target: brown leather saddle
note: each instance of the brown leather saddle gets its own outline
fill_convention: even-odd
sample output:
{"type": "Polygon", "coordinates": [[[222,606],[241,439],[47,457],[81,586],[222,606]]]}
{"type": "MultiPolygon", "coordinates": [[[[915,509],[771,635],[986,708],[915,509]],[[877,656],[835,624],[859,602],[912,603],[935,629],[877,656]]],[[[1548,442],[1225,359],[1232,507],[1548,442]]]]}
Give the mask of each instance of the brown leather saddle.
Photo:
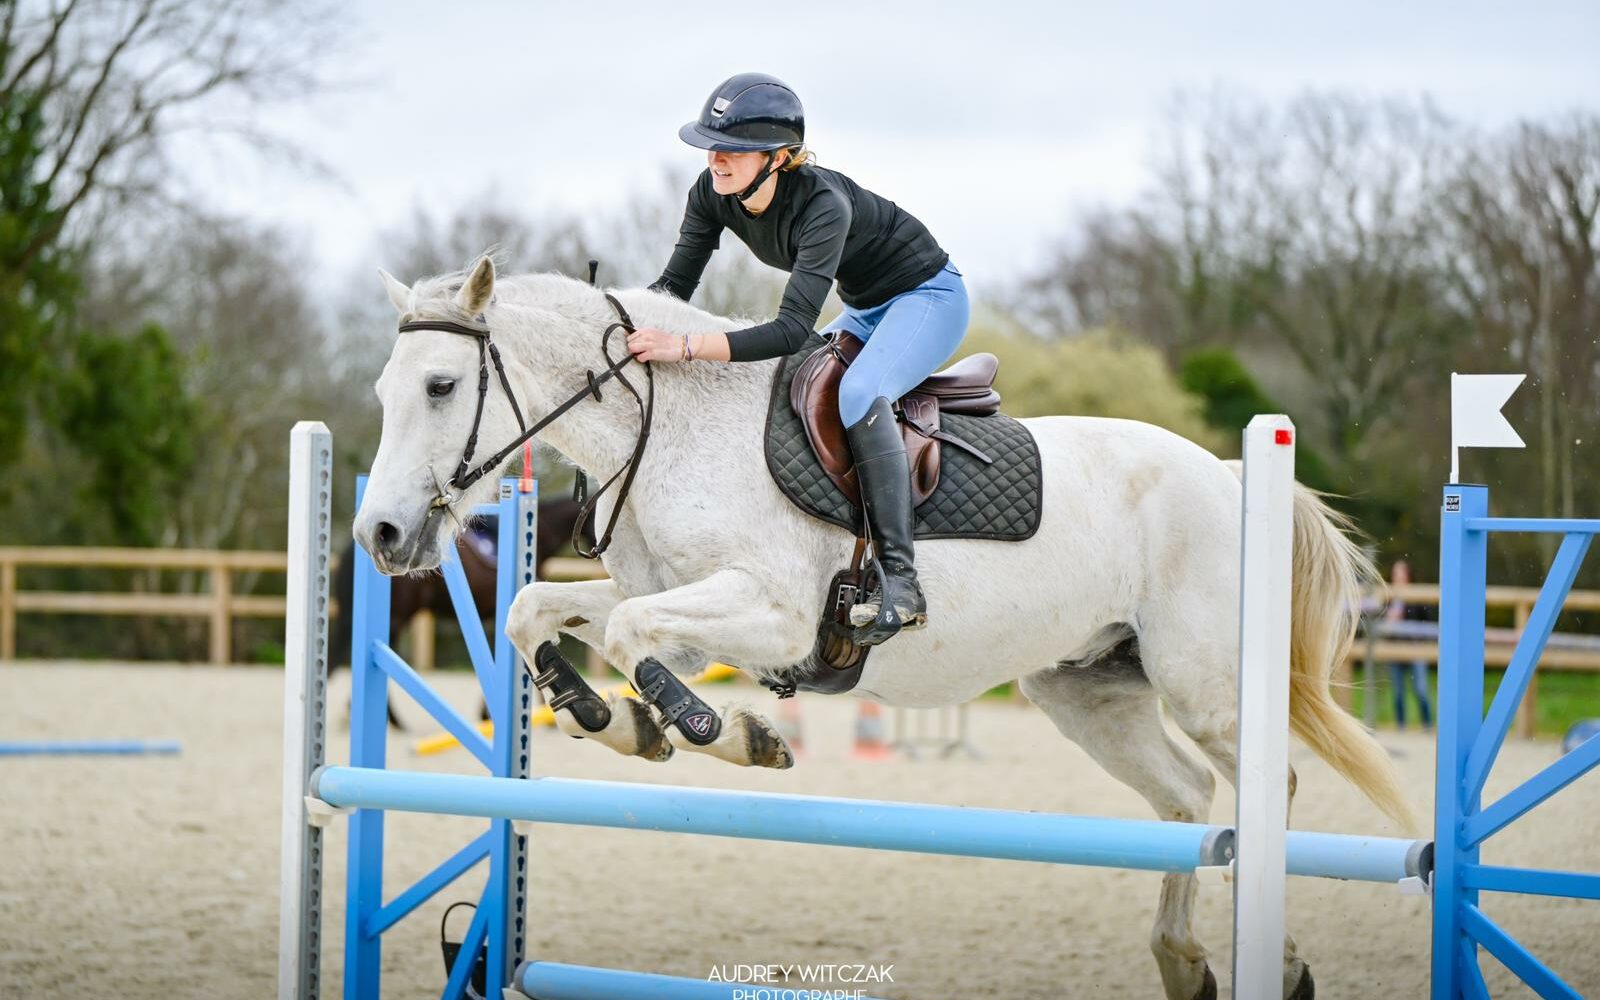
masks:
{"type": "MultiPolygon", "coordinates": [[[[993,464],[993,459],[971,443],[941,429],[940,412],[987,416],[999,412],[1000,396],[992,386],[999,362],[994,354],[978,352],[929,377],[896,403],[894,408],[901,423],[911,471],[913,507],[923,504],[939,484],[941,443],[964,449],[986,464],[993,464]]],[[[790,401],[826,474],[854,505],[860,506],[859,487],[845,430],[838,412],[839,381],[865,344],[847,332],[837,331],[802,363],[790,386],[790,401]]]]}

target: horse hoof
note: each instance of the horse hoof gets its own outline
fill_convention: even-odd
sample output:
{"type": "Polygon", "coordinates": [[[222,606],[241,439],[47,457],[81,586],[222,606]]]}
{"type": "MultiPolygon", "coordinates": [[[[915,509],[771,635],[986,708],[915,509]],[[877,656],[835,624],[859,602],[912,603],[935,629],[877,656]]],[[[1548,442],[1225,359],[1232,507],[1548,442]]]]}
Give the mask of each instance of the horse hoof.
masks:
{"type": "Polygon", "coordinates": [[[663,763],[669,760],[675,754],[675,748],[665,735],[658,731],[653,742],[642,747],[635,755],[652,762],[663,763]]]}
{"type": "Polygon", "coordinates": [[[650,761],[659,763],[668,761],[674,754],[675,748],[663,730],[655,724],[653,719],[647,719],[640,727],[639,735],[640,743],[636,755],[650,761]]]}
{"type": "Polygon", "coordinates": [[[675,748],[665,735],[658,730],[653,743],[641,749],[636,755],[652,762],[662,763],[668,761],[675,752],[675,748]]]}
{"type": "Polygon", "coordinates": [[[665,762],[673,756],[675,748],[649,708],[636,699],[613,697],[607,700],[612,710],[613,725],[618,724],[615,720],[618,715],[626,713],[632,723],[634,748],[631,754],[653,762],[665,762]]]}
{"type": "Polygon", "coordinates": [[[783,736],[762,716],[746,709],[739,709],[734,713],[733,724],[744,733],[747,757],[750,765],[779,769],[788,769],[794,765],[794,755],[783,736]]]}
{"type": "Polygon", "coordinates": [[[1302,970],[1299,980],[1294,989],[1289,995],[1287,1000],[1314,1000],[1315,992],[1314,982],[1308,966],[1302,966],[1302,970]]]}
{"type": "Polygon", "coordinates": [[[1208,964],[1204,970],[1204,979],[1200,988],[1192,1000],[1218,1000],[1218,984],[1208,964]]]}

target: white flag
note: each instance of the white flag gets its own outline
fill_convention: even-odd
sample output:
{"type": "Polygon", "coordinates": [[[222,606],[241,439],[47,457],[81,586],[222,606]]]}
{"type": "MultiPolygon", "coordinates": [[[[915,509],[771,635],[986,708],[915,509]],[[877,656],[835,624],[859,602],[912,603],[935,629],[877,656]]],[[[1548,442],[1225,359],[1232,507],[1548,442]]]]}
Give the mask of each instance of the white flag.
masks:
{"type": "Polygon", "coordinates": [[[1459,449],[1463,447],[1501,447],[1520,448],[1526,445],[1500,411],[1525,378],[1526,374],[1480,374],[1466,375],[1451,372],[1452,456],[1450,482],[1459,482],[1459,449]]]}

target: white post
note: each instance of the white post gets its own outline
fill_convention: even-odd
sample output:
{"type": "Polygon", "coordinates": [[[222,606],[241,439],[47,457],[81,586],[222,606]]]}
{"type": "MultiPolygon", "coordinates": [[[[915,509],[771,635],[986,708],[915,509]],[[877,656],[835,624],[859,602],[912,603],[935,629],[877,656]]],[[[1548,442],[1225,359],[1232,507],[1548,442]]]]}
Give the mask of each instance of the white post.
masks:
{"type": "Polygon", "coordinates": [[[1285,845],[1288,803],[1288,716],[1293,527],[1294,425],[1285,415],[1257,415],[1244,432],[1244,486],[1240,626],[1239,717],[1235,879],[1233,996],[1239,1000],[1277,1000],[1282,996],[1286,893],[1285,845]]]}
{"type": "Polygon", "coordinates": [[[328,642],[332,471],[331,433],[322,422],[297,422],[291,435],[287,589],[286,604],[281,882],[280,887],[279,1000],[315,1000],[319,997],[322,860],[322,834],[307,812],[305,798],[310,774],[324,763],[328,642]]]}

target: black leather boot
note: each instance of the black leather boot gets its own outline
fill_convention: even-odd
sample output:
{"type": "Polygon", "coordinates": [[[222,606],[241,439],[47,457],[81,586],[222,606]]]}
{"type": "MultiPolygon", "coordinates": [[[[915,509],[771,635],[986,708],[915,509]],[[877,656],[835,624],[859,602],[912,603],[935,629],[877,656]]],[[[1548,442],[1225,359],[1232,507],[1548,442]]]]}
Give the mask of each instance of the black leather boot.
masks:
{"type": "Polygon", "coordinates": [[[914,567],[910,473],[904,441],[889,400],[879,396],[862,419],[846,430],[874,549],[877,585],[867,600],[851,609],[851,623],[857,626],[853,641],[862,646],[878,645],[902,630],[920,628],[927,623],[926,603],[914,567]]]}

